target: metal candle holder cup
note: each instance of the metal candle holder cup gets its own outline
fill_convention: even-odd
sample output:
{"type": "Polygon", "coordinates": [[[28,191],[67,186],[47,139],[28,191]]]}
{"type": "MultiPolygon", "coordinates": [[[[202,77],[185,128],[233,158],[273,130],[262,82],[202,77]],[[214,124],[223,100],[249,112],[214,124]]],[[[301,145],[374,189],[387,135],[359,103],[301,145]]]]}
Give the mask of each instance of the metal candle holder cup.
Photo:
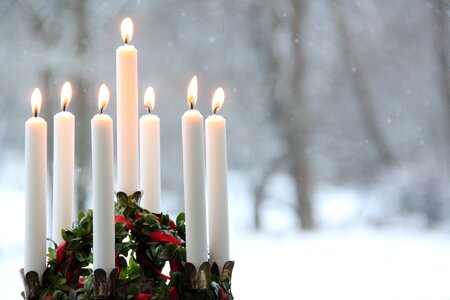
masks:
{"type": "Polygon", "coordinates": [[[107,299],[111,299],[115,286],[115,283],[118,272],[118,268],[114,268],[111,272],[108,278],[105,270],[100,268],[95,270],[92,277],[93,281],[94,291],[94,299],[96,300],[107,299]]]}
{"type": "Polygon", "coordinates": [[[37,272],[33,271],[29,271],[25,275],[23,267],[19,272],[20,272],[23,282],[25,290],[25,298],[29,300],[38,300],[40,296],[41,288],[41,286],[37,272]]]}
{"type": "Polygon", "coordinates": [[[189,286],[191,290],[197,291],[206,290],[210,288],[212,280],[211,279],[211,273],[219,278],[227,278],[231,282],[232,273],[234,266],[234,261],[226,261],[220,274],[219,268],[216,262],[210,262],[205,262],[200,265],[198,272],[193,264],[188,262],[184,263],[184,268],[189,281],[189,286]]]}

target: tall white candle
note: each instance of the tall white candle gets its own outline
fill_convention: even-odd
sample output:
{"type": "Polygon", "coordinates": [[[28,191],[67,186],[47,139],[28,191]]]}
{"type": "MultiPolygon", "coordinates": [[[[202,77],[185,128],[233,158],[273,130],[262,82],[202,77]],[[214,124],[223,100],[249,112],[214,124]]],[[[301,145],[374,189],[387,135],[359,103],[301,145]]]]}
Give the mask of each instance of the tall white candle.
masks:
{"type": "Polygon", "coordinates": [[[160,118],[152,113],[155,102],[155,96],[153,88],[149,87],[145,92],[144,101],[144,105],[147,109],[149,114],[145,115],[140,118],[140,174],[141,190],[143,190],[142,207],[152,212],[159,213],[161,212],[161,183],[160,160],[160,118]]]}
{"type": "Polygon", "coordinates": [[[32,109],[34,117],[29,118],[25,124],[25,209],[25,245],[24,268],[25,274],[31,271],[36,271],[41,279],[46,266],[46,188],[47,166],[47,121],[37,116],[41,106],[42,98],[40,90],[36,88],[32,94],[32,109]]]}
{"type": "Polygon", "coordinates": [[[214,94],[212,108],[214,114],[210,116],[205,120],[206,146],[206,164],[207,184],[209,243],[210,257],[222,268],[225,262],[230,259],[229,244],[228,204],[227,175],[227,154],[226,131],[226,120],[221,116],[216,114],[223,104],[224,98],[224,94],[223,89],[219,88],[214,94]]]}
{"type": "Polygon", "coordinates": [[[52,239],[59,245],[63,240],[61,233],[62,229],[71,227],[73,216],[74,180],[74,159],[75,123],[75,119],[74,115],[66,110],[70,102],[72,95],[72,90],[69,82],[65,82],[62,88],[61,95],[61,104],[62,112],[57,113],[54,117],[54,154],[53,165],[54,169],[53,174],[53,190],[52,239]]]}
{"type": "Polygon", "coordinates": [[[188,104],[190,108],[182,117],[182,133],[183,155],[184,187],[184,194],[186,221],[186,249],[187,261],[192,263],[198,268],[201,263],[207,261],[208,257],[207,246],[206,209],[205,192],[205,177],[204,142],[203,117],[200,112],[194,109],[197,98],[197,79],[195,76],[191,81],[188,91],[188,104]]]}
{"type": "Polygon", "coordinates": [[[99,113],[95,115],[91,121],[92,138],[93,202],[93,260],[94,270],[101,268],[108,274],[111,272],[115,265],[115,243],[114,220],[114,179],[113,134],[113,122],[110,116],[103,113],[109,99],[109,93],[106,86],[102,84],[99,94],[99,113]]]}
{"type": "Polygon", "coordinates": [[[132,38],[133,30],[133,25],[130,18],[127,18],[122,21],[121,27],[122,35],[125,44],[117,48],[116,53],[117,113],[117,173],[117,189],[131,195],[139,189],[138,175],[138,90],[137,67],[137,51],[135,47],[128,44],[132,38]]]}

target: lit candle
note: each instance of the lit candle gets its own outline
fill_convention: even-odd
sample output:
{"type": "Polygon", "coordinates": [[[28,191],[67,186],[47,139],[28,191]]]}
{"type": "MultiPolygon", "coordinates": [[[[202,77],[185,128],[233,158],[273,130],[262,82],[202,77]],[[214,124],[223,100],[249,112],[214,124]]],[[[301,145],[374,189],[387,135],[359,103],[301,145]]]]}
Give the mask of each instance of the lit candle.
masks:
{"type": "Polygon", "coordinates": [[[139,189],[138,177],[138,90],[137,67],[137,51],[134,46],[128,44],[131,40],[133,32],[133,24],[130,18],[125,18],[121,24],[121,30],[123,39],[125,44],[117,48],[116,53],[116,72],[117,94],[117,164],[118,171],[117,189],[131,195],[139,189]]]}
{"type": "Polygon", "coordinates": [[[92,141],[92,158],[93,200],[93,261],[94,269],[101,269],[105,270],[106,274],[110,274],[115,265],[115,255],[114,198],[114,180],[113,176],[114,172],[113,141],[113,122],[110,116],[103,113],[109,99],[109,92],[106,86],[102,85],[99,92],[99,101],[98,103],[99,113],[95,115],[91,121],[92,141]]]}
{"type": "Polygon", "coordinates": [[[140,173],[141,189],[143,190],[142,207],[152,212],[159,213],[161,212],[161,186],[160,163],[160,118],[152,113],[155,103],[155,96],[153,88],[149,87],[145,92],[144,101],[144,107],[147,108],[148,114],[141,117],[140,120],[140,173]]]}
{"type": "Polygon", "coordinates": [[[42,102],[42,98],[40,90],[36,88],[33,92],[31,97],[32,109],[34,116],[28,119],[25,125],[25,224],[25,245],[24,268],[25,274],[31,271],[36,271],[41,279],[46,266],[46,188],[47,166],[47,125],[46,121],[38,116],[42,102]]]}
{"type": "Polygon", "coordinates": [[[66,110],[70,102],[72,95],[72,90],[69,82],[65,82],[61,91],[61,107],[62,111],[58,113],[54,116],[54,157],[53,162],[54,166],[53,175],[53,206],[52,239],[59,245],[63,240],[61,233],[61,229],[67,228],[71,227],[72,221],[74,190],[74,153],[75,119],[74,115],[66,110]]]}
{"type": "Polygon", "coordinates": [[[187,261],[194,264],[198,268],[200,264],[208,260],[207,243],[206,214],[205,187],[205,170],[204,147],[203,117],[200,112],[194,109],[197,98],[197,76],[191,80],[188,90],[188,94],[187,101],[190,109],[183,114],[182,119],[182,133],[183,155],[184,187],[185,214],[186,220],[186,249],[187,261]]]}
{"type": "Polygon", "coordinates": [[[230,259],[229,246],[228,202],[227,183],[227,154],[226,131],[226,121],[222,116],[217,114],[223,103],[224,99],[224,92],[222,88],[218,88],[214,94],[212,104],[213,115],[209,116],[205,122],[206,156],[207,189],[208,209],[209,245],[210,257],[222,268],[225,262],[230,259]]]}

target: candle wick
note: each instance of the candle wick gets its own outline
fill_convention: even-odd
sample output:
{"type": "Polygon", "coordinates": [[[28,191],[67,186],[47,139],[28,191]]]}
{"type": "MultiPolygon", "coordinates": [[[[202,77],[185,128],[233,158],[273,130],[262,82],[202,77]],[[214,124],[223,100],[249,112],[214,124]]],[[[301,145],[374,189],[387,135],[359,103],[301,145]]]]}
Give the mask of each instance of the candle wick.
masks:
{"type": "Polygon", "coordinates": [[[129,38],[125,37],[125,41],[124,39],[126,46],[128,43],[128,39],[129,38]]]}
{"type": "Polygon", "coordinates": [[[100,109],[100,114],[104,113],[103,112],[103,107],[104,109],[103,105],[100,109]]]}
{"type": "Polygon", "coordinates": [[[218,107],[215,107],[213,111],[213,114],[216,114],[218,107]]]}
{"type": "Polygon", "coordinates": [[[148,113],[151,114],[151,109],[148,105],[147,107],[148,113]]]}
{"type": "Polygon", "coordinates": [[[193,110],[194,108],[193,102],[191,100],[190,105],[190,109],[193,110]]]}
{"type": "Polygon", "coordinates": [[[67,104],[65,102],[63,105],[63,112],[67,111],[66,110],[66,108],[67,104]]]}
{"type": "Polygon", "coordinates": [[[36,109],[34,112],[34,117],[37,117],[38,115],[38,113],[36,109]]]}

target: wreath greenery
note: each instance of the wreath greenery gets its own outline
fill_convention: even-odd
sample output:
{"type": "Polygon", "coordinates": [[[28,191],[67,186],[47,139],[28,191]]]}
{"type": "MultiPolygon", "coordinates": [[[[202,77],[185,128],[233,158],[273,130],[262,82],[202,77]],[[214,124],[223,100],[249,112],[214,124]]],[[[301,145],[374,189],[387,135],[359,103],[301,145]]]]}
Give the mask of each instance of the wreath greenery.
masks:
{"type": "MultiPolygon", "coordinates": [[[[233,299],[229,277],[220,277],[211,273],[211,283],[209,289],[199,290],[194,290],[189,287],[189,279],[184,267],[186,260],[185,237],[185,220],[184,213],[180,213],[174,222],[167,214],[156,214],[142,208],[138,205],[142,192],[137,192],[130,196],[119,191],[115,205],[115,264],[118,271],[115,282],[115,287],[111,295],[111,299],[164,300],[183,300],[210,299],[229,300],[233,299]],[[170,268],[170,277],[161,272],[168,261],[170,268]]],[[[64,242],[48,249],[48,264],[42,280],[42,288],[39,300],[64,300],[77,299],[81,300],[94,299],[93,272],[92,267],[93,257],[92,253],[93,239],[93,213],[91,209],[84,213],[80,213],[72,229],[62,229],[62,235],[64,242]]],[[[25,292],[21,294],[25,299],[25,292]]]]}

